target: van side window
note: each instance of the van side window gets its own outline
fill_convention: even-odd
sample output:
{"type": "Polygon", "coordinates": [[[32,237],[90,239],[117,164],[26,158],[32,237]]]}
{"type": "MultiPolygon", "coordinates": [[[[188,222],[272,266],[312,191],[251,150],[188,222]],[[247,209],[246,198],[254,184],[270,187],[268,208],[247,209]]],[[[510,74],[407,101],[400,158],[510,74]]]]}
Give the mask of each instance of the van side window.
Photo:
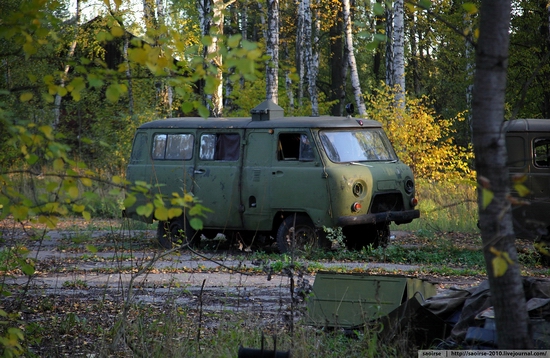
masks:
{"type": "Polygon", "coordinates": [[[550,153],[550,138],[539,138],[534,140],[534,144],[533,149],[534,151],[533,156],[536,167],[546,167],[546,168],[550,167],[549,159],[550,153]]]}
{"type": "Polygon", "coordinates": [[[240,154],[240,137],[238,134],[228,133],[214,133],[212,134],[205,134],[201,135],[200,148],[200,152],[199,156],[201,160],[233,161],[238,161],[240,154]]]}
{"type": "Polygon", "coordinates": [[[306,134],[296,133],[281,133],[279,137],[277,155],[279,161],[285,160],[313,161],[314,159],[313,149],[311,145],[308,137],[306,134]]]}
{"type": "Polygon", "coordinates": [[[192,158],[194,136],[191,134],[156,134],[153,139],[152,158],[155,160],[188,160],[192,158]]]}
{"type": "Polygon", "coordinates": [[[135,164],[139,163],[143,163],[146,159],[147,151],[147,134],[143,132],[138,132],[135,137],[132,151],[130,159],[130,163],[135,164]]]}

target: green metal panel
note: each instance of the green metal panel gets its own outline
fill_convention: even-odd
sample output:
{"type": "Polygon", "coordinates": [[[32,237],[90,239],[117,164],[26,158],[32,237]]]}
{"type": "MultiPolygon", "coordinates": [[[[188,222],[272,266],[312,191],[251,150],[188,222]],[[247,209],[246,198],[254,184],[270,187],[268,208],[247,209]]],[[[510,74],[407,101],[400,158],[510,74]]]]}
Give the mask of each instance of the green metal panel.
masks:
{"type": "Polygon", "coordinates": [[[425,298],[435,295],[436,291],[433,285],[418,279],[410,278],[403,276],[374,276],[366,274],[355,274],[327,273],[319,272],[316,277],[313,287],[313,295],[308,302],[309,320],[311,324],[332,327],[352,328],[362,326],[367,322],[385,316],[397,308],[408,299],[414,296],[415,292],[421,292],[425,298]]]}

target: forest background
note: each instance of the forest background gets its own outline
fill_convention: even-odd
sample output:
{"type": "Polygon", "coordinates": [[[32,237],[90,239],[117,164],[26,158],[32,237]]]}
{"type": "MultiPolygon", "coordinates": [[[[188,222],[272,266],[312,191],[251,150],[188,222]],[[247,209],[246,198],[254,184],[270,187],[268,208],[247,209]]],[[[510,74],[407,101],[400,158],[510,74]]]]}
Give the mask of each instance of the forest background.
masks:
{"type": "MultiPolygon", "coordinates": [[[[364,115],[382,122],[401,158],[414,169],[417,178],[435,181],[472,177],[470,102],[474,67],[473,45],[477,27],[477,5],[470,1],[400,2],[404,17],[400,26],[394,18],[399,0],[394,3],[355,1],[350,4],[350,21],[345,17],[346,1],[277,2],[278,40],[274,45],[269,21],[273,16],[273,2],[231,1],[144,1],[140,3],[77,1],[2,1],[1,43],[2,50],[0,162],[3,172],[21,166],[21,159],[34,168],[47,164],[48,155],[32,155],[33,146],[41,147],[46,142],[26,144],[12,134],[24,131],[67,146],[72,158],[99,173],[123,177],[135,127],[154,119],[187,115],[248,116],[251,109],[266,98],[266,77],[273,63],[270,59],[276,45],[278,75],[277,100],[287,116],[328,114],[342,115],[345,103],[357,101],[352,75],[355,67],[366,108],[364,115]],[[398,53],[403,53],[402,76],[398,71],[398,53]],[[352,37],[346,39],[346,27],[349,23],[352,37]],[[406,93],[405,97],[395,97],[395,93],[406,93]],[[355,63],[349,61],[353,49],[355,63]]],[[[509,118],[548,118],[550,109],[550,90],[546,84],[549,73],[549,15],[546,1],[513,1],[510,56],[506,100],[509,118]]]]}

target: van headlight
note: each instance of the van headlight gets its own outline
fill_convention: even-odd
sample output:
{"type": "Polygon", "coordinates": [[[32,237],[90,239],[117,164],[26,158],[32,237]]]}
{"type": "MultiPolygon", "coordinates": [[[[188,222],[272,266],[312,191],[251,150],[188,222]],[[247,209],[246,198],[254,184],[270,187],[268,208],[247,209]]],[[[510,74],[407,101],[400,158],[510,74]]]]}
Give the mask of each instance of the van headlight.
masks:
{"type": "Polygon", "coordinates": [[[414,186],[414,181],[410,178],[406,178],[404,188],[406,193],[409,194],[413,193],[415,185],[414,186]]]}

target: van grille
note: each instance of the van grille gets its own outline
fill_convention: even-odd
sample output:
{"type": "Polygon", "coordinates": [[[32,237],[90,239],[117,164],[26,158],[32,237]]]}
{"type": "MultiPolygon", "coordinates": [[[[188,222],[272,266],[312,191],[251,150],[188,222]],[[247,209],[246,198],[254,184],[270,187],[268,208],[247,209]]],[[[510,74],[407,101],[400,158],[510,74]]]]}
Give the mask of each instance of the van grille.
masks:
{"type": "Polygon", "coordinates": [[[401,193],[397,192],[398,193],[393,193],[379,194],[374,197],[371,209],[371,213],[378,213],[390,211],[403,211],[404,209],[403,201],[401,193]]]}

